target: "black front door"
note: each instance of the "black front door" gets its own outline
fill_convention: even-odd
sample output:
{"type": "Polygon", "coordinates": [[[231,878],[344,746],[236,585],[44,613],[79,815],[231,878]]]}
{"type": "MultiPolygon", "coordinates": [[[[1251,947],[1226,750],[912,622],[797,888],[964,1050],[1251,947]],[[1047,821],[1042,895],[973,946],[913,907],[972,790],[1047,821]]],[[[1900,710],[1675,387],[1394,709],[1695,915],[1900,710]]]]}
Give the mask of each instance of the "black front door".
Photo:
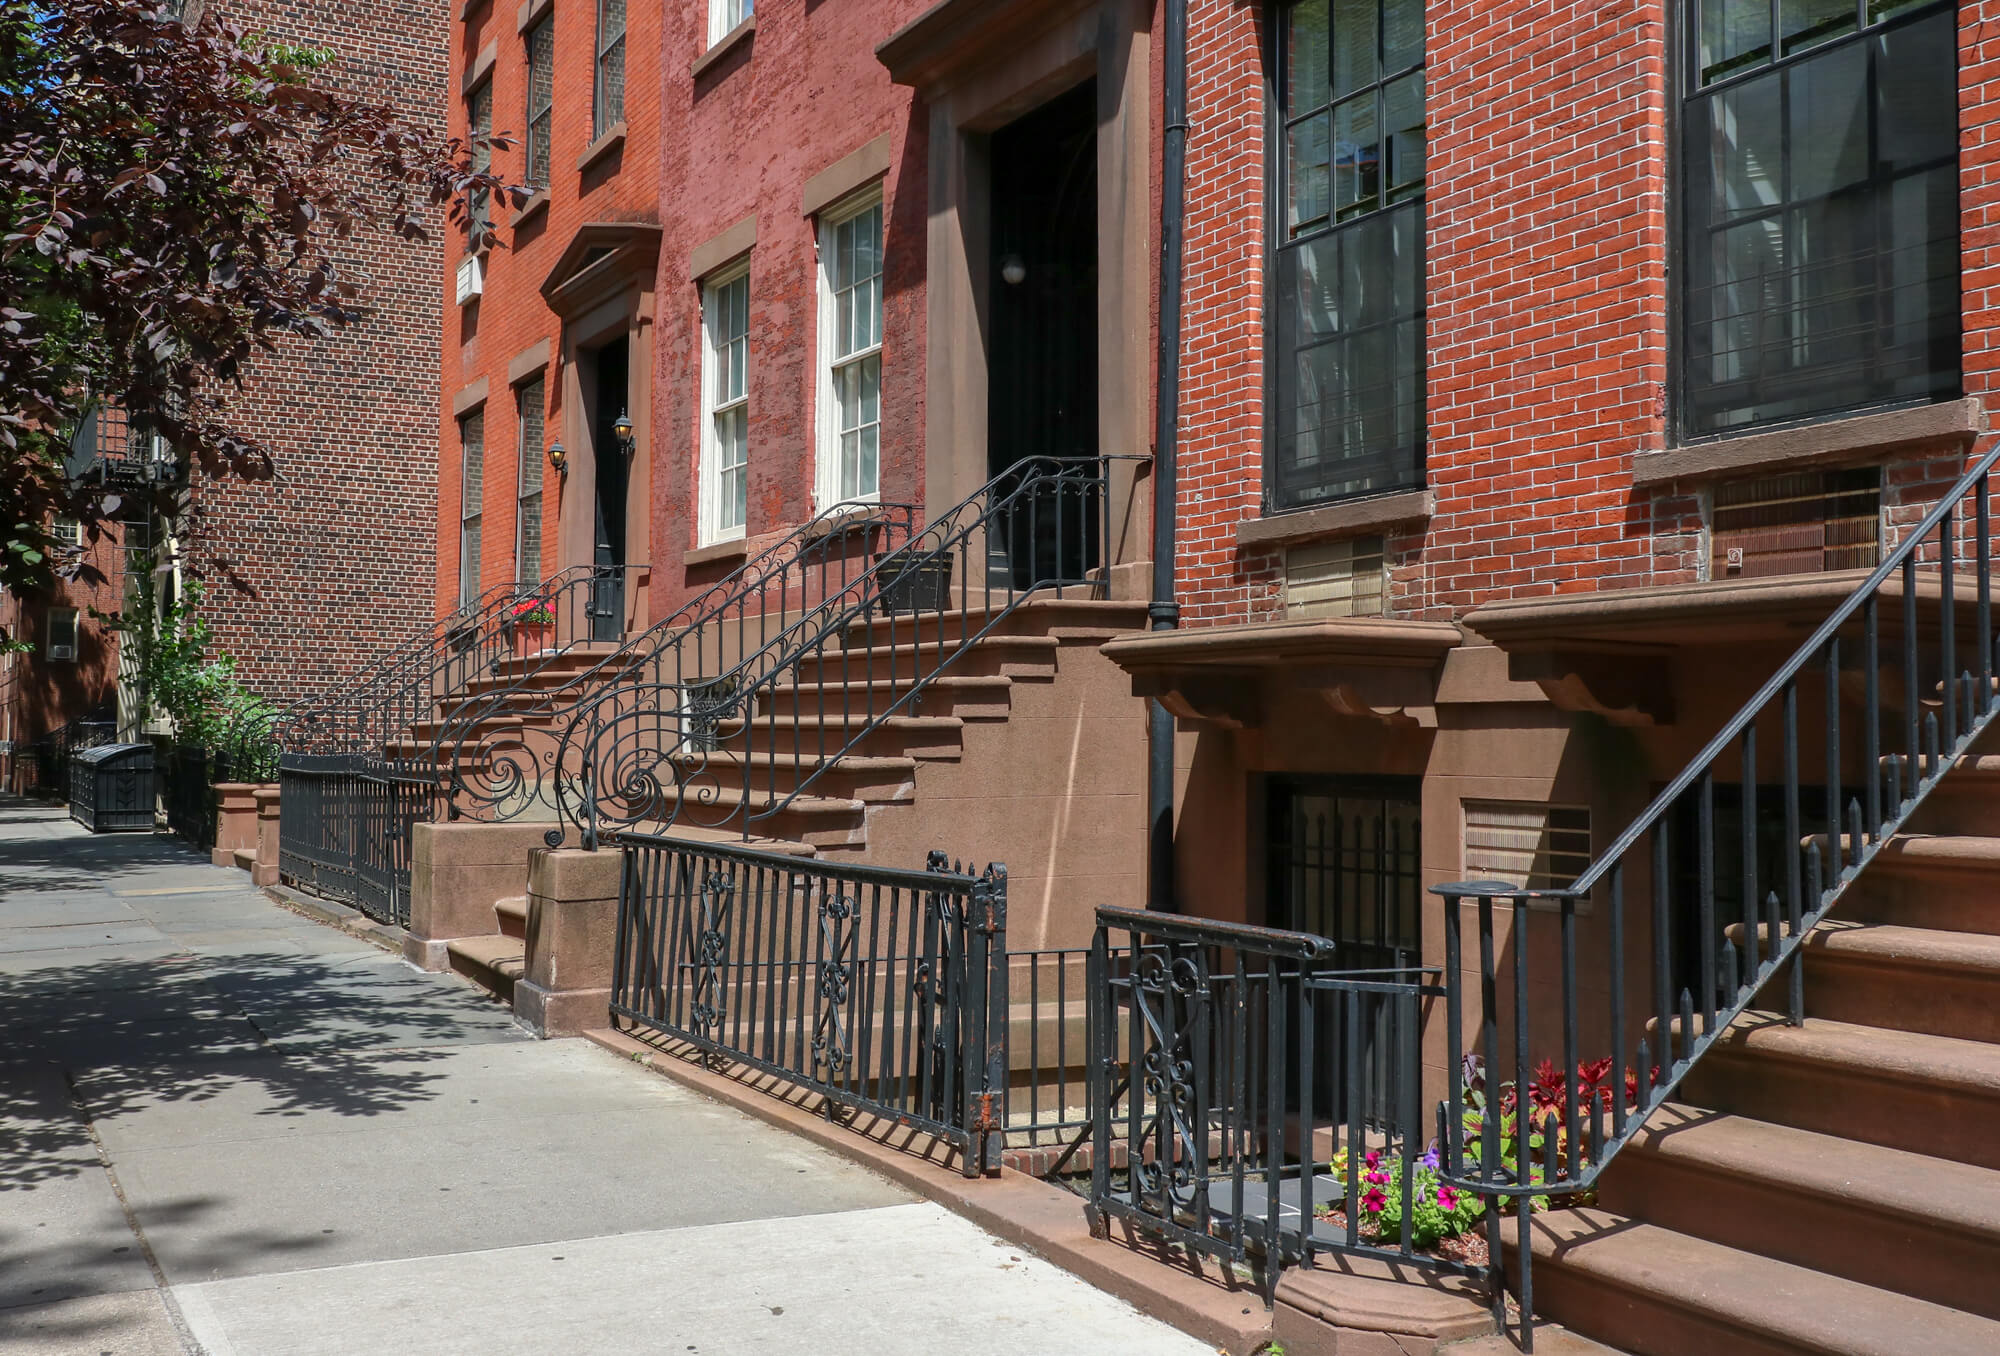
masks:
{"type": "Polygon", "coordinates": [[[629,414],[628,343],[623,339],[595,351],[596,397],[592,415],[592,444],[595,456],[595,483],[594,564],[597,569],[590,608],[592,640],[615,642],[623,638],[626,517],[629,459],[614,427],[622,415],[629,414]]]}
{"type": "MultiPolygon", "coordinates": [[[[1098,455],[1098,429],[1096,85],[1090,80],[993,133],[990,143],[991,243],[988,277],[988,474],[997,476],[1028,457],[1090,458],[1098,455]]],[[[1092,499],[1051,489],[1015,501],[1001,539],[1017,587],[1077,577],[1097,563],[1096,505],[1092,499]]]]}

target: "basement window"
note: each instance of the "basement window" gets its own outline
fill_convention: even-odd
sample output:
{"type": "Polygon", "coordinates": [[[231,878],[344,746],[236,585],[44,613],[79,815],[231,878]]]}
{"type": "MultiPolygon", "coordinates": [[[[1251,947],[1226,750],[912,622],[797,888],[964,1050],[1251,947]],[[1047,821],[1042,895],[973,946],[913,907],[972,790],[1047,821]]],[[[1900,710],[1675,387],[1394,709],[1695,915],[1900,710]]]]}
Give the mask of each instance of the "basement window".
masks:
{"type": "Polygon", "coordinates": [[[1753,481],[1721,484],[1712,491],[1710,522],[1710,578],[1715,580],[1873,568],[1880,557],[1881,474],[1876,467],[1855,470],[1797,473],[1753,481]]]}
{"type": "Polygon", "coordinates": [[[1385,612],[1386,574],[1383,538],[1377,536],[1322,542],[1293,548],[1286,552],[1284,585],[1285,617],[1292,619],[1380,616],[1385,612]]]}

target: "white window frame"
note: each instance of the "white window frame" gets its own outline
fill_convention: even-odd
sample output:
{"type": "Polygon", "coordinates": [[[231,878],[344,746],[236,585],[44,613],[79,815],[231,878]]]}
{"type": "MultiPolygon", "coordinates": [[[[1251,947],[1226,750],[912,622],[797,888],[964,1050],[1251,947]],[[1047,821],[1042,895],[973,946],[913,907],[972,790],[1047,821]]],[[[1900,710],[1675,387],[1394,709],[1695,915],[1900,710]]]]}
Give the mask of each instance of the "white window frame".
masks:
{"type": "Polygon", "coordinates": [[[458,417],[457,428],[461,462],[459,484],[459,605],[470,605],[479,594],[483,575],[483,518],[486,462],[485,406],[477,406],[458,417]],[[466,493],[467,469],[472,464],[476,455],[479,472],[478,498],[469,504],[466,493]],[[480,434],[477,454],[470,454],[466,438],[467,428],[477,419],[480,434]],[[476,541],[477,550],[469,549],[476,541]]]}
{"type": "MultiPolygon", "coordinates": [[[[816,385],[816,448],[815,491],[816,507],[823,510],[842,502],[880,502],[880,458],[883,271],[876,272],[876,308],[875,343],[836,358],[837,304],[833,266],[837,228],[883,206],[883,192],[878,184],[843,201],[820,215],[817,236],[817,287],[818,297],[816,385]],[[840,415],[834,371],[871,360],[877,362],[877,456],[875,485],[852,494],[843,494],[840,415]]],[[[882,263],[886,221],[876,243],[878,267],[882,263]]]]}
{"type": "Polygon", "coordinates": [[[78,518],[57,516],[51,522],[50,535],[53,540],[63,545],[80,548],[83,544],[82,524],[78,518]]]}
{"type": "Polygon", "coordinates": [[[542,446],[546,438],[546,408],[547,392],[545,375],[537,375],[516,388],[517,417],[516,422],[517,460],[515,494],[515,581],[525,589],[536,589],[541,583],[547,523],[542,446]],[[531,508],[537,511],[534,543],[527,542],[527,518],[531,508]]]}
{"type": "MultiPolygon", "coordinates": [[[[747,283],[750,271],[748,260],[719,271],[704,280],[702,290],[701,453],[699,539],[701,546],[744,538],[748,523],[723,524],[721,448],[716,426],[719,415],[743,411],[745,428],[743,475],[748,473],[748,423],[749,363],[747,321],[742,341],[745,345],[743,392],[725,400],[718,399],[718,386],[726,358],[718,317],[724,291],[739,282],[747,283]]],[[[746,317],[749,299],[746,294],[746,317]]]]}
{"type": "Polygon", "coordinates": [[[754,0],[709,0],[708,46],[712,48],[754,14],[754,0]]]}

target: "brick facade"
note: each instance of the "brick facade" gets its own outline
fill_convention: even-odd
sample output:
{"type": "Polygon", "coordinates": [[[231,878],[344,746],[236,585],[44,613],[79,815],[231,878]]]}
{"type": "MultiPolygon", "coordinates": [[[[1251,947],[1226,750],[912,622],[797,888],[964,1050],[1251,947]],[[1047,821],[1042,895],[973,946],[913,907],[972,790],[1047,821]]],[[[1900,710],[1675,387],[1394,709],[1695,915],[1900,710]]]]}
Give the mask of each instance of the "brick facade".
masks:
{"type": "MultiPolygon", "coordinates": [[[[314,691],[355,673],[389,641],[416,632],[430,617],[436,488],[437,312],[443,229],[441,212],[433,215],[430,242],[402,242],[376,230],[357,236],[347,257],[366,279],[368,319],[316,345],[290,344],[250,366],[232,416],[279,452],[279,476],[273,483],[199,482],[196,495],[205,517],[204,549],[234,566],[210,579],[206,612],[219,647],[238,658],[240,675],[256,690],[277,700],[314,691]]],[[[446,0],[358,0],[335,9],[280,0],[224,0],[227,18],[270,39],[325,49],[335,58],[319,77],[349,96],[390,104],[419,127],[444,122],[446,0]]]]}
{"type": "MultiPolygon", "coordinates": [[[[1484,603],[1570,592],[1705,579],[1702,484],[1634,485],[1632,458],[1668,449],[1671,131],[1676,109],[1668,83],[1669,7],[1654,0],[1629,0],[1585,9],[1545,2],[1505,6],[1436,2],[1426,8],[1427,164],[1427,524],[1384,530],[1392,616],[1451,620],[1484,603]]],[[[1179,580],[1185,625],[1233,622],[1281,615],[1282,546],[1237,546],[1237,524],[1261,517],[1267,409],[1264,199],[1269,181],[1264,90],[1276,87],[1266,14],[1197,0],[1190,18],[1191,125],[1179,580]]],[[[1992,400],[1995,201],[1992,4],[1960,5],[1961,165],[1965,395],[1992,400]]],[[[1918,518],[1963,462],[1919,456],[1891,459],[1882,494],[1889,533],[1918,518]]]]}

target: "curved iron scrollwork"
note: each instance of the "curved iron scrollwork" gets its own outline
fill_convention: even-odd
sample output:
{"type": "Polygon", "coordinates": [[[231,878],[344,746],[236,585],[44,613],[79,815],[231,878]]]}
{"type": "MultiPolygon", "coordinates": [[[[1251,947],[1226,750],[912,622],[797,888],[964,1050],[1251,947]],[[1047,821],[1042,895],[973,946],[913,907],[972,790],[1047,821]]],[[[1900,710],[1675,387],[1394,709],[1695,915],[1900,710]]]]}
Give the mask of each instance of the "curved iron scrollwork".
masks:
{"type": "Polygon", "coordinates": [[[816,1019],[812,1047],[815,1063],[829,1078],[846,1070],[850,1062],[847,1007],[852,983],[857,930],[854,926],[858,905],[856,897],[822,886],[818,909],[820,951],[816,966],[816,1019]]]}
{"type": "Polygon", "coordinates": [[[725,996],[721,969],[729,951],[729,926],[735,886],[732,876],[726,870],[708,870],[703,875],[699,896],[700,926],[695,951],[697,969],[690,1010],[692,1025],[698,1034],[712,1039],[717,1036],[724,1018],[725,996]]]}

